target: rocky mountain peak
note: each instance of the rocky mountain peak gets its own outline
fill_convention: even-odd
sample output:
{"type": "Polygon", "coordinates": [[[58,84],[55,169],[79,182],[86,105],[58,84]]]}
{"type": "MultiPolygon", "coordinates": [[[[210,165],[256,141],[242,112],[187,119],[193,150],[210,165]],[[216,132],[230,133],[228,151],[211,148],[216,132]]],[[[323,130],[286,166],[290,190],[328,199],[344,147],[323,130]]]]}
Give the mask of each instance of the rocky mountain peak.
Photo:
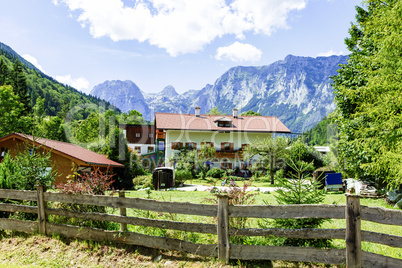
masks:
{"type": "Polygon", "coordinates": [[[165,87],[160,93],[144,94],[132,83],[125,81],[111,83],[107,86],[103,84],[103,91],[97,85],[92,92],[100,98],[111,96],[115,99],[106,99],[124,111],[135,109],[142,113],[147,120],[153,120],[151,110],[155,112],[186,113],[191,113],[196,106],[201,107],[201,113],[208,113],[210,109],[217,107],[221,111],[227,114],[231,114],[233,108],[239,108],[239,113],[251,110],[269,116],[276,116],[293,132],[301,132],[312,128],[335,108],[333,101],[334,96],[330,77],[336,74],[339,64],[346,64],[347,56],[316,57],[317,58],[288,55],[285,59],[265,66],[238,66],[231,68],[216,80],[214,84],[209,84],[199,90],[192,90],[179,95],[172,86],[165,87]],[[133,87],[127,87],[128,83],[133,87]]]}
{"type": "Polygon", "coordinates": [[[160,94],[166,97],[172,98],[178,95],[179,95],[176,91],[174,87],[170,85],[166,86],[159,94],[160,94]]]}

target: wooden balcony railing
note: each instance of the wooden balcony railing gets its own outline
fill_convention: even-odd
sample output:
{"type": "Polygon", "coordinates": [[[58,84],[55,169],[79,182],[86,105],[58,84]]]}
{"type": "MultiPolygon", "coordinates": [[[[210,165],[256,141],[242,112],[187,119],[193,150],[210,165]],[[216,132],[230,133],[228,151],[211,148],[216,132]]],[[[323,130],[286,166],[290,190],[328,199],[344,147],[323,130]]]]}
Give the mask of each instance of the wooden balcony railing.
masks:
{"type": "Polygon", "coordinates": [[[166,139],[166,133],[164,132],[159,132],[157,133],[156,134],[156,138],[159,139],[166,139]]]}

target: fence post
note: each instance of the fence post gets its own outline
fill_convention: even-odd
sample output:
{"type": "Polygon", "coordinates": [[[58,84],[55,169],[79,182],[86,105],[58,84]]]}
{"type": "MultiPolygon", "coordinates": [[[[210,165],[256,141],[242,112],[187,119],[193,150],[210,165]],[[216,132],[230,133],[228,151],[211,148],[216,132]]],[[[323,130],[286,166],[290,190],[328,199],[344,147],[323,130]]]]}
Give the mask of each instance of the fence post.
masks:
{"type": "Polygon", "coordinates": [[[348,268],[358,268],[362,267],[362,262],[361,239],[361,217],[360,196],[354,195],[346,194],[346,209],[345,213],[346,221],[346,263],[348,268]]]}
{"type": "Polygon", "coordinates": [[[225,264],[229,263],[230,246],[229,235],[229,218],[228,214],[229,206],[229,197],[225,195],[217,195],[218,199],[218,210],[217,214],[218,218],[217,232],[218,240],[218,259],[225,264]]]}
{"type": "Polygon", "coordinates": [[[45,212],[46,204],[44,200],[44,194],[43,194],[45,190],[43,186],[41,185],[36,185],[37,192],[37,196],[38,216],[38,229],[39,233],[44,234],[46,234],[46,216],[45,212]]]}
{"type": "MultiPolygon", "coordinates": [[[[126,232],[127,230],[127,224],[125,223],[120,223],[120,231],[122,232],[126,232]]],[[[126,208],[120,208],[120,215],[122,216],[126,216],[126,208]]],[[[119,193],[119,198],[125,198],[125,191],[120,190],[119,193]]]]}

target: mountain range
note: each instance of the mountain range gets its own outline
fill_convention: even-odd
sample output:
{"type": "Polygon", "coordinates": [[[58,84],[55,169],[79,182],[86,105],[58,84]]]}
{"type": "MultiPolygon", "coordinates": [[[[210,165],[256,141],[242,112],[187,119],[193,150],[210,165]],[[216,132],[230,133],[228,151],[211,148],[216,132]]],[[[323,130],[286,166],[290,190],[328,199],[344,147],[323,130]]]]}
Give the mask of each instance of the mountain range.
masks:
{"type": "Polygon", "coordinates": [[[158,93],[146,93],[140,90],[134,82],[128,80],[124,81],[116,80],[104,82],[95,86],[90,94],[113,104],[123,112],[127,112],[134,109],[142,113],[145,119],[152,120],[155,112],[185,113],[193,113],[196,106],[200,106],[202,115],[216,107],[224,113],[231,114],[234,108],[238,108],[240,113],[251,110],[263,115],[276,116],[294,133],[305,131],[312,128],[335,108],[333,90],[331,86],[331,76],[336,75],[339,65],[347,63],[347,56],[311,57],[304,57],[289,55],[284,59],[265,66],[238,66],[230,69],[217,79],[213,85],[207,84],[203,89],[187,91],[179,95],[172,86],[168,86],[158,93]]]}

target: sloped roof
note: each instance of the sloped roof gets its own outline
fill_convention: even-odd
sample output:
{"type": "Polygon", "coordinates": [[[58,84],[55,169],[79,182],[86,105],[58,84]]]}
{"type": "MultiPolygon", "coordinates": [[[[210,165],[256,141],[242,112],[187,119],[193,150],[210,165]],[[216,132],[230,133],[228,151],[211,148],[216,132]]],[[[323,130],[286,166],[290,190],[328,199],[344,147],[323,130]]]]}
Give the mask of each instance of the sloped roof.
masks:
{"type": "Polygon", "coordinates": [[[222,121],[222,115],[203,115],[197,116],[193,114],[161,113],[155,113],[155,120],[156,128],[160,130],[186,130],[209,131],[223,131],[246,132],[261,132],[284,133],[292,133],[276,116],[240,116],[236,117],[225,115],[225,119],[228,119],[232,121],[232,126],[228,127],[219,127],[214,122],[218,120],[222,121]]]}
{"type": "Polygon", "coordinates": [[[86,149],[77,145],[69,143],[58,141],[42,138],[32,136],[19,133],[12,133],[1,138],[0,137],[0,142],[15,137],[22,140],[36,141],[37,145],[42,145],[52,150],[52,152],[58,153],[83,162],[89,165],[101,166],[120,167],[124,167],[124,165],[109,159],[104,155],[99,154],[86,149]]]}

